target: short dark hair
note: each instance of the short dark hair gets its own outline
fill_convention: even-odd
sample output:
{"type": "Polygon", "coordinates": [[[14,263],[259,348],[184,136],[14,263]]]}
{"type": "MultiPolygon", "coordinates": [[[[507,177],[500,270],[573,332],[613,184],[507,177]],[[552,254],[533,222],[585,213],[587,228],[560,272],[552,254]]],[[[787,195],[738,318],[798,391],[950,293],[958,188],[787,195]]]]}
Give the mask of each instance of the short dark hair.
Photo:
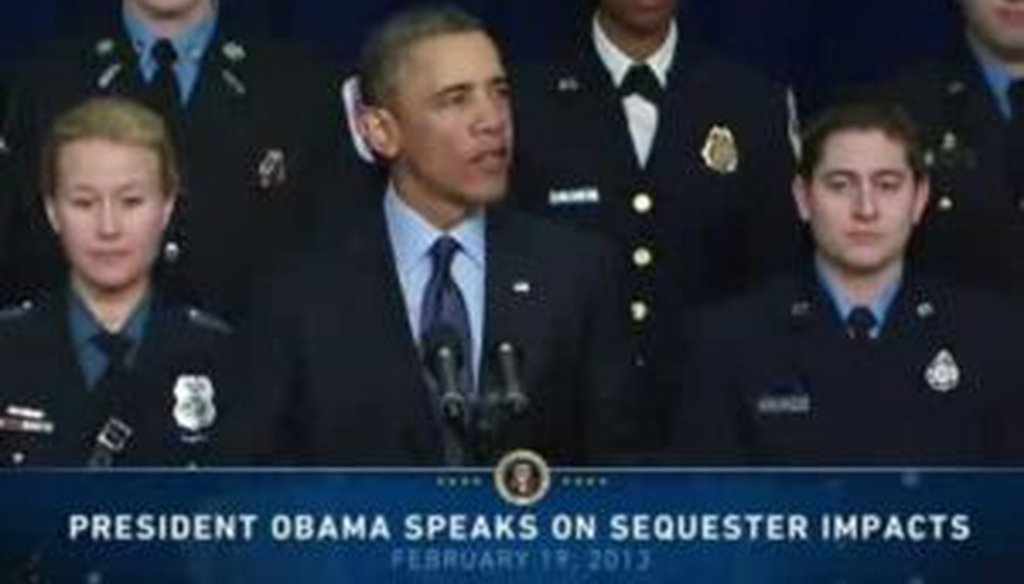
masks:
{"type": "Polygon", "coordinates": [[[797,165],[797,173],[805,179],[810,179],[821,161],[825,144],[830,137],[840,132],[851,130],[877,130],[904,146],[908,164],[915,178],[920,179],[927,175],[927,167],[918,130],[903,108],[894,102],[880,99],[860,100],[843,102],[826,109],[806,126],[801,138],[801,156],[797,165]]]}
{"type": "Polygon", "coordinates": [[[477,32],[487,33],[482,21],[460,8],[450,5],[425,5],[400,11],[388,19],[374,31],[362,50],[359,69],[360,89],[363,102],[369,105],[379,105],[393,93],[402,63],[410,47],[421,41],[444,35],[477,32]]]}

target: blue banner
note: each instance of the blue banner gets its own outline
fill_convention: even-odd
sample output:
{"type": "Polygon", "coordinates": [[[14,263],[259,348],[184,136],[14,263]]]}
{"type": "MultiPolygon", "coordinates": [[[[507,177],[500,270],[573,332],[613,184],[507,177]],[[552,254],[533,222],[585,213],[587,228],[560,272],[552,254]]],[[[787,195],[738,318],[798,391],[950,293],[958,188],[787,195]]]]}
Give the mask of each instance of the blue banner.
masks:
{"type": "Polygon", "coordinates": [[[1003,581],[1014,573],[1024,548],[1024,471],[668,471],[541,470],[520,485],[513,468],[458,471],[350,470],[284,471],[19,471],[0,474],[2,524],[0,531],[3,582],[332,582],[661,582],[898,582],[913,583],[1003,581]]]}

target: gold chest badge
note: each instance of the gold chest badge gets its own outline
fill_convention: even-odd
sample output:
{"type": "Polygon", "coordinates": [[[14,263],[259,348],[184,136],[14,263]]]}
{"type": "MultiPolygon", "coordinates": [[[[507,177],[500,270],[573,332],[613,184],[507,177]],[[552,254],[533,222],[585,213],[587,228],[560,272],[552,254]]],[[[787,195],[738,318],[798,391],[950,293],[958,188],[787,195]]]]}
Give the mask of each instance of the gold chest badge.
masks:
{"type": "Polygon", "coordinates": [[[706,167],[720,174],[732,174],[738,169],[739,161],[739,153],[736,140],[730,128],[726,126],[715,125],[710,128],[701,151],[701,156],[706,167]]]}

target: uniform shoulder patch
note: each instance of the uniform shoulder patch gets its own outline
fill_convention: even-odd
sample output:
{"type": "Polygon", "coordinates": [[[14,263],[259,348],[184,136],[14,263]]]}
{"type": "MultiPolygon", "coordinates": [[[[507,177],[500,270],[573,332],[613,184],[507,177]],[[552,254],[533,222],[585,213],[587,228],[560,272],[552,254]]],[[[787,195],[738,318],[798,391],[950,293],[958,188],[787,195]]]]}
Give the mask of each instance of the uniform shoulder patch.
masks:
{"type": "Polygon", "coordinates": [[[189,322],[199,327],[227,335],[233,334],[234,329],[228,322],[216,315],[193,306],[189,306],[184,309],[185,314],[189,322]]]}
{"type": "Polygon", "coordinates": [[[29,300],[25,300],[18,303],[6,306],[0,309],[0,322],[9,322],[18,320],[30,314],[34,308],[34,303],[29,300]]]}

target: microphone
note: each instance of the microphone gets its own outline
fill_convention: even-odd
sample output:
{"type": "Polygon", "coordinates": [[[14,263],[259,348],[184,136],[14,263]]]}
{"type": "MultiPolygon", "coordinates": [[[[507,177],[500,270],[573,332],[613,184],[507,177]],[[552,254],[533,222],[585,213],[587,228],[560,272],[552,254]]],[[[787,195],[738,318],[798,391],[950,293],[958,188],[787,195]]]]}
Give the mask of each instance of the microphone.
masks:
{"type": "Polygon", "coordinates": [[[442,415],[449,421],[461,423],[466,419],[467,409],[466,399],[459,387],[459,370],[464,360],[458,335],[451,327],[442,325],[431,329],[424,334],[422,343],[423,357],[427,371],[432,375],[440,390],[439,403],[442,415]]]}
{"type": "Polygon", "coordinates": [[[502,400],[502,404],[514,416],[521,416],[529,408],[529,399],[524,389],[521,378],[520,371],[522,360],[522,351],[510,341],[501,341],[495,347],[495,357],[498,364],[500,377],[505,390],[502,400]]]}

